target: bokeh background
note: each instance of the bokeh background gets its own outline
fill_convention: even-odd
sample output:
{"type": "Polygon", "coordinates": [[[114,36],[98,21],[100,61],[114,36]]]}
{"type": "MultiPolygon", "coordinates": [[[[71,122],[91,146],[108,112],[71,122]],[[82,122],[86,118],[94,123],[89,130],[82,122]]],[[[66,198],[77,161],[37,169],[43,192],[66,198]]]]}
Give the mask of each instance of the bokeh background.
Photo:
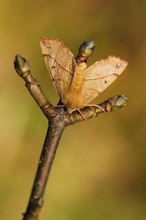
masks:
{"type": "Polygon", "coordinates": [[[129,65],[122,75],[102,94],[94,102],[98,103],[114,95],[124,94],[129,97],[128,105],[119,111],[103,114],[96,118],[76,124],[67,128],[64,133],[55,159],[45,196],[45,202],[40,219],[65,220],[95,219],[104,220],[146,220],[146,120],[145,116],[146,104],[146,0],[76,0],[72,1],[62,0],[40,0],[36,1],[0,0],[0,25],[1,29],[0,40],[0,153],[0,219],[6,220],[21,219],[21,214],[25,211],[32,185],[47,126],[47,122],[40,110],[26,89],[22,80],[16,74],[13,67],[14,56],[18,53],[25,57],[30,63],[33,74],[39,81],[46,95],[53,104],[57,104],[58,98],[51,82],[40,51],[39,37],[51,37],[63,40],[73,53],[77,54],[78,46],[85,40],[94,39],[97,48],[89,60],[89,65],[99,59],[112,55],[116,55],[128,61],[129,65]]]}

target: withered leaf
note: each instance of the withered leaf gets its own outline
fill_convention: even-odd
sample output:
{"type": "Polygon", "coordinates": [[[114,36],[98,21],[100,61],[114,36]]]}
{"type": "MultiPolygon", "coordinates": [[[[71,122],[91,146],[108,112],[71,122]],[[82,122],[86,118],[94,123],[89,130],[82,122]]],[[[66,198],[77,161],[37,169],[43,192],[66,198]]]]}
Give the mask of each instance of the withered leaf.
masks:
{"type": "Polygon", "coordinates": [[[55,39],[49,39],[43,38],[45,39],[40,39],[40,43],[42,52],[46,65],[49,70],[54,86],[61,100],[66,106],[67,110],[71,113],[73,111],[84,107],[90,103],[94,99],[102,92],[122,73],[126,67],[128,63],[121,59],[114,56],[110,56],[106,59],[95,62],[94,64],[87,68],[86,67],[85,63],[77,64],[75,59],[73,55],[69,49],[65,47],[62,41],[55,39]]]}

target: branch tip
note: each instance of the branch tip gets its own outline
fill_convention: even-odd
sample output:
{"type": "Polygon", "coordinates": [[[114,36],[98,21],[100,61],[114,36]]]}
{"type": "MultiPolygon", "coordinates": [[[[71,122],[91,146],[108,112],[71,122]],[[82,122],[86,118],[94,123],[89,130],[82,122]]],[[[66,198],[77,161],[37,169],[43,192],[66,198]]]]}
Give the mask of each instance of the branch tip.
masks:
{"type": "Polygon", "coordinates": [[[95,45],[93,40],[88,40],[90,41],[86,41],[80,45],[79,50],[79,54],[80,54],[84,57],[88,58],[92,53],[94,51],[95,45]]]}
{"type": "Polygon", "coordinates": [[[14,65],[14,67],[18,75],[25,77],[30,73],[30,68],[29,64],[26,59],[21,56],[18,54],[15,56],[14,65]]]}
{"type": "Polygon", "coordinates": [[[114,96],[107,100],[103,103],[105,106],[105,108],[107,112],[114,111],[118,110],[127,105],[128,97],[124,95],[116,95],[118,96],[114,96]]]}

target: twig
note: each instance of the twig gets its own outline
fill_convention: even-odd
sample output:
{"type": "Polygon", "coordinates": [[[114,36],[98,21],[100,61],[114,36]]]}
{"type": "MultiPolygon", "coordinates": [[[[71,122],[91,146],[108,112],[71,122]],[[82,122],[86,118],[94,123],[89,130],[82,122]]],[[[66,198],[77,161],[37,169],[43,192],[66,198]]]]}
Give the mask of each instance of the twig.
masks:
{"type": "Polygon", "coordinates": [[[37,220],[43,204],[43,197],[47,182],[48,177],[50,173],[51,168],[54,158],[60,139],[62,134],[65,127],[64,121],[63,121],[61,116],[58,115],[58,116],[51,120],[48,126],[48,128],[46,136],[41,155],[38,166],[38,168],[34,182],[27,209],[25,214],[23,220],[34,219],[32,220],[37,220]]]}
{"type": "MultiPolygon", "coordinates": [[[[62,134],[66,126],[74,124],[80,121],[86,120],[91,118],[96,117],[101,113],[114,111],[119,109],[126,105],[127,101],[127,97],[123,95],[115,96],[111,98],[96,106],[88,106],[82,109],[81,110],[82,115],[77,111],[72,112],[74,113],[69,114],[64,107],[56,107],[52,106],[43,93],[41,88],[37,80],[33,78],[32,74],[30,72],[30,68],[28,63],[25,58],[21,57],[20,55],[16,55],[14,65],[17,72],[20,77],[26,82],[26,86],[30,93],[41,109],[43,113],[46,117],[49,123],[46,136],[43,147],[37,170],[28,205],[26,211],[23,216],[23,220],[38,220],[39,215],[43,204],[43,198],[48,178],[57,148],[62,134]]],[[[77,56],[80,63],[81,55],[77,56]]],[[[85,61],[87,57],[83,60],[85,61]]]]}

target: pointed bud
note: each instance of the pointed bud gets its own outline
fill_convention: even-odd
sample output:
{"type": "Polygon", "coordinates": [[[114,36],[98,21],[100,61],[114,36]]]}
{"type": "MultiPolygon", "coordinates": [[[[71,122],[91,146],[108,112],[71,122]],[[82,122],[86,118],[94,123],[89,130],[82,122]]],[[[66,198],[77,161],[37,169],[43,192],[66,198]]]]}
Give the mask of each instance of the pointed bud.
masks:
{"type": "Polygon", "coordinates": [[[93,50],[94,52],[95,45],[93,40],[91,40],[84,42],[79,48],[79,52],[82,56],[87,58],[88,57],[92,54],[93,50]]]}
{"type": "Polygon", "coordinates": [[[26,59],[22,57],[18,54],[17,54],[15,58],[14,65],[14,67],[17,73],[21,76],[25,77],[29,74],[30,70],[30,67],[26,59]]]}
{"type": "Polygon", "coordinates": [[[113,99],[112,107],[112,111],[118,110],[119,109],[125,106],[126,106],[128,99],[129,98],[124,95],[120,95],[115,97],[117,98],[114,100],[113,99]]]}

